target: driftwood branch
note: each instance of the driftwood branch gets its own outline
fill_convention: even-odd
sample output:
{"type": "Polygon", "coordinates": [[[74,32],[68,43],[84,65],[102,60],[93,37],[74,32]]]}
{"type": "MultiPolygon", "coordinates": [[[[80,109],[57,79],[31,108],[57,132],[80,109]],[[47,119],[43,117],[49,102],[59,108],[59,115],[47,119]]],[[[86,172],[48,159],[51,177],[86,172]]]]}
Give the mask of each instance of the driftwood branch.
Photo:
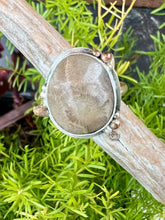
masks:
{"type": "Polygon", "coordinates": [[[42,75],[46,78],[51,67],[58,55],[59,55],[64,51],[71,47],[69,43],[42,17],[25,1],[19,0],[15,1],[11,0],[0,0],[0,29],[9,40],[14,43],[14,44],[35,67],[39,70],[42,75]]]}
{"type": "MultiPolygon", "coordinates": [[[[93,138],[96,143],[98,144],[111,156],[130,173],[159,201],[165,204],[165,146],[132,112],[124,103],[122,103],[121,110],[121,127],[119,128],[120,138],[118,141],[112,141],[106,134],[102,134],[93,138]]],[[[11,0],[0,0],[0,29],[11,41],[34,65],[46,79],[52,64],[59,54],[71,47],[60,35],[56,30],[52,27],[39,15],[23,0],[19,0],[15,1],[11,0]]]]}
{"type": "Polygon", "coordinates": [[[133,176],[159,201],[165,204],[165,145],[144,125],[141,120],[137,118],[133,112],[122,102],[121,109],[121,125],[119,129],[120,137],[118,141],[111,141],[106,134],[102,134],[93,138],[94,141],[106,152],[124,168],[133,176]]]}
{"type": "Polygon", "coordinates": [[[25,117],[25,113],[28,109],[32,107],[32,103],[35,101],[30,101],[13,110],[0,117],[0,130],[1,130],[7,127],[24,117],[25,117]]]}

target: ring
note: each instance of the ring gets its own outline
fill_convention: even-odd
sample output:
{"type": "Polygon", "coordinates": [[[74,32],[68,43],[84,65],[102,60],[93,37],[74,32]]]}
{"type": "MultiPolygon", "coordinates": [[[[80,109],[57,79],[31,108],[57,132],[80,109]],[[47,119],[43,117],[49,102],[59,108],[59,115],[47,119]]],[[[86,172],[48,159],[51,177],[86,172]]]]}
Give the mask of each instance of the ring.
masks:
{"type": "Polygon", "coordinates": [[[119,114],[121,98],[120,91],[120,84],[112,63],[112,58],[110,53],[105,53],[101,54],[99,50],[93,50],[86,48],[80,47],[67,50],[58,57],[52,67],[46,84],[46,90],[45,103],[48,110],[49,117],[53,123],[59,130],[68,135],[77,138],[90,138],[104,131],[106,132],[108,126],[112,131],[119,127],[119,114]]]}

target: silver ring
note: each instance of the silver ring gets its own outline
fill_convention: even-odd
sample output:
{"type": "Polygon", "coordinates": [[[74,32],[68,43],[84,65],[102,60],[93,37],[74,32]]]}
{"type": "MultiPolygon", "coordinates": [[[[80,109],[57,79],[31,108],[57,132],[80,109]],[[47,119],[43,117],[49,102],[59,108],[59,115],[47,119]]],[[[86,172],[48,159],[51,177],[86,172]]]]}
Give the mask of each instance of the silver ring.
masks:
{"type": "Polygon", "coordinates": [[[107,126],[110,125],[114,118],[116,112],[120,111],[120,104],[121,100],[120,91],[120,84],[116,73],[112,65],[110,68],[98,57],[94,56],[93,50],[81,47],[70,49],[60,55],[52,66],[47,82],[46,91],[46,105],[48,109],[48,113],[50,118],[53,123],[59,130],[68,135],[77,138],[90,138],[104,131],[107,126]]]}

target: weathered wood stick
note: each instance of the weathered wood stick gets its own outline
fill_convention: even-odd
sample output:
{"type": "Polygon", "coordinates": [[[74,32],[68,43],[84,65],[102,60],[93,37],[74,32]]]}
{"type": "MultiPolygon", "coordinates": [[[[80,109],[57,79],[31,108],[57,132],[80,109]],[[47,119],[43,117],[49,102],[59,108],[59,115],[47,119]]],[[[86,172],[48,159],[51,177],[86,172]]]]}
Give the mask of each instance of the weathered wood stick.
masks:
{"type": "Polygon", "coordinates": [[[25,1],[19,0],[15,1],[11,0],[0,0],[0,29],[4,34],[24,55],[39,71],[46,79],[50,68],[54,62],[55,59],[64,51],[71,47],[69,43],[41,16],[25,1]]]}
{"type": "Polygon", "coordinates": [[[11,125],[17,121],[23,118],[24,116],[25,118],[25,113],[28,109],[32,107],[32,103],[35,101],[28,101],[28,102],[24,104],[13,110],[12,110],[4,115],[0,117],[0,130],[1,130],[11,125]]]}
{"type": "MultiPolygon", "coordinates": [[[[157,200],[165,204],[165,145],[140,121],[124,103],[121,104],[121,126],[119,129],[120,137],[118,141],[113,141],[104,133],[94,137],[93,140],[98,144],[113,158],[139,181],[157,200]]],[[[15,1],[11,0],[0,0],[0,29],[11,41],[29,60],[41,73],[46,79],[51,66],[60,53],[71,47],[60,35],[56,30],[52,27],[39,15],[23,0],[19,0],[15,1]]]]}
{"type": "Polygon", "coordinates": [[[133,176],[159,201],[165,204],[165,145],[143,124],[141,120],[137,118],[133,112],[122,102],[121,109],[121,119],[120,117],[121,124],[119,128],[120,137],[118,141],[111,141],[106,134],[101,134],[93,138],[96,143],[125,169],[133,176]]]}

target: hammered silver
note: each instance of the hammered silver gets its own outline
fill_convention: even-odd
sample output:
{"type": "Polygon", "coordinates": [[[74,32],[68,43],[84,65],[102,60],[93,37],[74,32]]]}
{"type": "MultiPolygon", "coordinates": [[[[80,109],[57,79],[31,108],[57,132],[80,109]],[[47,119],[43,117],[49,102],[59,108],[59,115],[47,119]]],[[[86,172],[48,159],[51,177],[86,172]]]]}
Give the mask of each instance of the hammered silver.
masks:
{"type": "Polygon", "coordinates": [[[66,131],[73,134],[87,134],[92,133],[102,128],[109,120],[113,112],[114,106],[114,95],[112,87],[109,76],[106,69],[104,67],[101,62],[98,62],[97,59],[90,55],[84,54],[74,54],[64,58],[57,66],[52,75],[50,82],[49,81],[47,96],[49,108],[54,119],[58,125],[66,131]]]}

